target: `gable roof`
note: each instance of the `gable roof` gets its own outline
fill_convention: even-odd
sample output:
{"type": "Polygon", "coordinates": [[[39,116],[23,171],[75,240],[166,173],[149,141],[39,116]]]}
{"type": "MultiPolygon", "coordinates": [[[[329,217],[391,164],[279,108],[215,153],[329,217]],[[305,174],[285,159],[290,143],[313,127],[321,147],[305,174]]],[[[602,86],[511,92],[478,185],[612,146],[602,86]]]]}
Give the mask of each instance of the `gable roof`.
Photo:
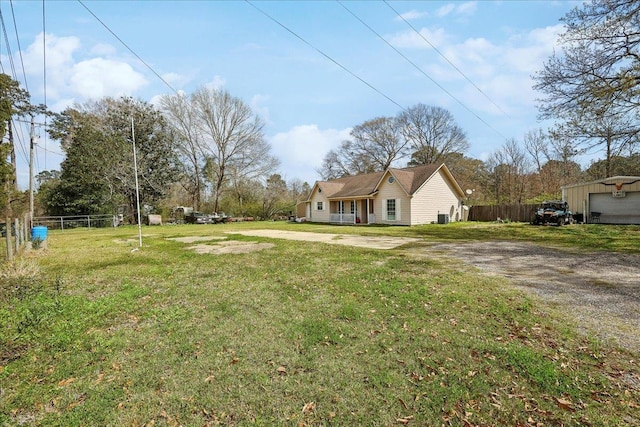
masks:
{"type": "Polygon", "coordinates": [[[401,169],[389,168],[389,171],[409,196],[413,194],[432,176],[445,164],[429,164],[415,167],[401,169]]]}
{"type": "Polygon", "coordinates": [[[431,177],[441,169],[442,169],[453,184],[455,190],[460,196],[464,196],[464,193],[457,183],[444,163],[439,164],[430,164],[407,168],[390,168],[384,171],[345,177],[328,181],[317,181],[309,197],[313,194],[313,190],[317,187],[322,190],[328,199],[345,198],[360,198],[373,196],[377,192],[380,185],[387,173],[391,174],[408,195],[413,195],[431,177]]]}

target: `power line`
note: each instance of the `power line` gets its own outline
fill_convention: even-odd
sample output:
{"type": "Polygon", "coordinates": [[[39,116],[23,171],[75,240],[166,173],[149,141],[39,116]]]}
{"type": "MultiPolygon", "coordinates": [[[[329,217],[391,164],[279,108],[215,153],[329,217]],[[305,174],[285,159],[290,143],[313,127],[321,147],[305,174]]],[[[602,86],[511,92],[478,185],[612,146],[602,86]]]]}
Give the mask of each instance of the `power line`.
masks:
{"type": "Polygon", "coordinates": [[[249,0],[245,0],[248,4],[272,21],[278,25],[323,56],[349,74],[397,106],[405,112],[406,108],[378,89],[340,63],[324,52],[306,40],[301,36],[254,4],[249,0]]]}
{"type": "Polygon", "coordinates": [[[2,28],[2,32],[4,36],[7,53],[12,73],[12,76],[14,80],[16,80],[15,63],[14,65],[13,57],[7,34],[6,27],[4,22],[4,18],[2,13],[2,9],[0,7],[0,24],[2,28]]]}
{"type": "Polygon", "coordinates": [[[15,13],[13,5],[13,0],[10,0],[11,11],[13,20],[14,27],[20,60],[24,80],[25,88],[29,92],[28,84],[26,74],[24,63],[20,41],[19,34],[17,28],[17,24],[15,16],[15,13]]]}
{"type": "Polygon", "coordinates": [[[82,0],[77,0],[79,4],[83,6],[105,29],[109,32],[128,50],[143,64],[165,84],[169,88],[175,93],[178,94],[177,90],[172,87],[169,83],[134,51],[119,37],[93,12],[84,4],[82,0]]]}
{"type": "Polygon", "coordinates": [[[34,147],[47,153],[53,154],[58,156],[62,157],[66,156],[64,154],[44,147],[40,147],[40,146],[36,144],[34,147]]]}
{"type": "Polygon", "coordinates": [[[411,60],[365,22],[357,15],[348,8],[339,0],[338,3],[355,18],[383,41],[397,53],[444,92],[480,121],[503,138],[506,139],[502,134],[483,119],[469,107],[440,84],[429,75],[420,67],[411,60]]]}
{"type": "Polygon", "coordinates": [[[23,161],[28,164],[29,160],[29,156],[27,155],[27,151],[21,134],[22,128],[15,125],[15,120],[11,119],[11,128],[13,133],[14,141],[17,140],[19,144],[13,143],[14,151],[20,153],[23,161]],[[16,150],[16,145],[18,146],[19,150],[16,150]]]}
{"type": "Polygon", "coordinates": [[[509,115],[496,103],[485,93],[461,70],[451,61],[448,58],[407,20],[394,8],[389,4],[387,0],[383,0],[384,3],[418,35],[437,53],[448,63],[462,76],[472,85],[488,100],[500,111],[506,116],[509,117],[509,115]]]}

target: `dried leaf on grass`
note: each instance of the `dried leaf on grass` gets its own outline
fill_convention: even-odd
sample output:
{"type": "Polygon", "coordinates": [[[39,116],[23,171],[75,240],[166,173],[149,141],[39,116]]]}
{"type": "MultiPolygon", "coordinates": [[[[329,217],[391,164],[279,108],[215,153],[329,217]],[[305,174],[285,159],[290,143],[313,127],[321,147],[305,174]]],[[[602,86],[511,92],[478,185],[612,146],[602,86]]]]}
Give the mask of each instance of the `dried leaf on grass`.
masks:
{"type": "Polygon", "coordinates": [[[575,404],[569,400],[561,398],[556,398],[555,400],[557,405],[561,408],[569,411],[574,412],[576,409],[572,406],[575,404]]]}
{"type": "Polygon", "coordinates": [[[396,422],[403,425],[406,425],[415,418],[411,415],[396,419],[396,422]]]}
{"type": "Polygon", "coordinates": [[[310,402],[308,403],[307,403],[303,406],[302,413],[311,413],[315,411],[316,406],[317,406],[315,402],[310,402]]]}
{"type": "Polygon", "coordinates": [[[60,387],[64,387],[70,384],[75,381],[75,378],[71,377],[72,378],[65,379],[58,382],[58,386],[60,387]]]}

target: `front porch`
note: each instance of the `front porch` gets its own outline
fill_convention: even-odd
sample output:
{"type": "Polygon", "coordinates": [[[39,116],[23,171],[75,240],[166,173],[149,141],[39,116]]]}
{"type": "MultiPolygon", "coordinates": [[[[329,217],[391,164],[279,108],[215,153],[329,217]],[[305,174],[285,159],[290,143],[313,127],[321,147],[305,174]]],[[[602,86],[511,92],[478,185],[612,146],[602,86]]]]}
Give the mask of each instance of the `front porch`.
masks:
{"type": "Polygon", "coordinates": [[[374,204],[372,199],[358,199],[354,200],[338,200],[330,201],[330,216],[329,221],[333,224],[371,224],[375,223],[374,204]]]}

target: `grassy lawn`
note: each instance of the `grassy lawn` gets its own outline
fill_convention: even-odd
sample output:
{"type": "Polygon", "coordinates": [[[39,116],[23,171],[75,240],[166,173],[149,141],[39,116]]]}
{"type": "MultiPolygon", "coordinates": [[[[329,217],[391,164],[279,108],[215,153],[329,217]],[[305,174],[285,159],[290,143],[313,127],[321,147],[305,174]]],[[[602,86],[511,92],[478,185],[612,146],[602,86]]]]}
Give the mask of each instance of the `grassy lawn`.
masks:
{"type": "Polygon", "coordinates": [[[235,224],[144,227],[144,247],[137,252],[137,228],[49,231],[48,248],[22,256],[11,268],[0,268],[0,425],[59,426],[353,425],[480,426],[619,426],[640,424],[640,391],[629,378],[638,371],[639,356],[578,335],[561,314],[511,289],[505,281],[476,273],[439,259],[416,259],[400,249],[382,251],[342,246],[249,237],[226,232],[252,228],[276,228],[305,231],[419,237],[429,241],[512,239],[566,246],[579,250],[599,249],[640,254],[640,226],[575,225],[566,227],[535,227],[522,224],[456,224],[413,227],[342,227],[264,222],[235,224]],[[187,236],[218,236],[240,242],[271,242],[274,247],[246,254],[199,254],[187,249],[190,244],[168,239],[187,236]]]}

